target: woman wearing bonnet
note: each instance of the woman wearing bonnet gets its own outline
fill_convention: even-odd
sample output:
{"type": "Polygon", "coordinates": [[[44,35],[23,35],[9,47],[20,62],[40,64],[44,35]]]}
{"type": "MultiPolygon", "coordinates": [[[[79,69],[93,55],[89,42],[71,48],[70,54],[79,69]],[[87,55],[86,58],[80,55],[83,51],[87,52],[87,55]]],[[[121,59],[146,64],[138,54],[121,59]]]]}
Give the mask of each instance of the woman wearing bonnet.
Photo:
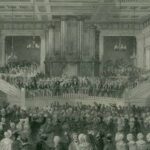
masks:
{"type": "Polygon", "coordinates": [[[128,150],[137,150],[137,146],[135,141],[134,140],[133,134],[128,134],[127,137],[127,142],[128,140],[127,146],[128,144],[128,150]]]}
{"type": "Polygon", "coordinates": [[[79,146],[78,137],[77,133],[73,132],[75,133],[72,133],[72,141],[69,146],[69,150],[79,150],[79,146]]]}
{"type": "Polygon", "coordinates": [[[148,133],[146,137],[147,141],[146,150],[150,150],[150,133],[148,133]]]}
{"type": "Polygon", "coordinates": [[[142,133],[138,133],[137,138],[138,140],[136,142],[137,146],[137,150],[146,150],[146,141],[144,139],[144,135],[142,133]]]}
{"type": "Polygon", "coordinates": [[[125,142],[124,141],[124,135],[121,133],[117,135],[116,140],[117,138],[116,143],[116,150],[127,150],[127,146],[125,142]]]}
{"type": "Polygon", "coordinates": [[[78,138],[79,140],[79,150],[93,150],[93,147],[92,146],[88,141],[87,135],[83,134],[80,134],[78,138]]]}
{"type": "Polygon", "coordinates": [[[6,132],[4,132],[4,138],[1,140],[0,145],[0,149],[3,150],[12,150],[12,145],[13,141],[10,139],[12,135],[11,131],[9,130],[6,132]]]}

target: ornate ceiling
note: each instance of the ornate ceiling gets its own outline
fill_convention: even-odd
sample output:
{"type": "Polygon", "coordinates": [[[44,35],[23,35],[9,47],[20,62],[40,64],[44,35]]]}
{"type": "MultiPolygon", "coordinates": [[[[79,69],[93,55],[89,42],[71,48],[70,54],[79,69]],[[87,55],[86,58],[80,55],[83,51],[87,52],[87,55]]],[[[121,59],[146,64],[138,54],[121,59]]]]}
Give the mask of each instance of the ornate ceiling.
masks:
{"type": "Polygon", "coordinates": [[[135,21],[140,23],[145,21],[150,18],[150,0],[0,0],[0,21],[3,22],[7,22],[12,20],[12,8],[13,6],[14,14],[14,21],[25,21],[25,22],[34,20],[33,19],[33,14],[35,14],[35,19],[36,21],[45,22],[49,21],[53,18],[60,16],[85,16],[91,19],[89,20],[96,23],[109,22],[131,22],[135,21]],[[35,13],[33,13],[33,12],[33,7],[35,11],[35,13]]]}

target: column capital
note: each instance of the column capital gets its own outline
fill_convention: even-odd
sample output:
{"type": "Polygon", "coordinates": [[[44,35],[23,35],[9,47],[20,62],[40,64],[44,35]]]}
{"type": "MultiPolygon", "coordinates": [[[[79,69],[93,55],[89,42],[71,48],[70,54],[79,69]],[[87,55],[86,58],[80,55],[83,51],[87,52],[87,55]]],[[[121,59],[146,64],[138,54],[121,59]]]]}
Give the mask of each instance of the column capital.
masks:
{"type": "Polygon", "coordinates": [[[101,25],[97,24],[95,24],[93,25],[97,28],[95,29],[100,32],[102,28],[101,25]]]}
{"type": "Polygon", "coordinates": [[[95,31],[96,36],[99,36],[100,34],[100,30],[97,30],[97,27],[95,31]]]}
{"type": "Polygon", "coordinates": [[[61,16],[60,19],[61,21],[65,21],[68,20],[68,16],[61,16]]]}
{"type": "Polygon", "coordinates": [[[85,21],[86,17],[84,16],[76,16],[77,21],[85,21]]]}
{"type": "Polygon", "coordinates": [[[84,27],[87,29],[96,29],[96,27],[92,24],[90,24],[86,23],[84,27]]]}
{"type": "Polygon", "coordinates": [[[143,34],[139,34],[134,37],[138,40],[140,40],[145,38],[145,35],[143,34]]]}
{"type": "Polygon", "coordinates": [[[48,28],[55,28],[55,22],[54,21],[50,21],[48,24],[48,28]]]}

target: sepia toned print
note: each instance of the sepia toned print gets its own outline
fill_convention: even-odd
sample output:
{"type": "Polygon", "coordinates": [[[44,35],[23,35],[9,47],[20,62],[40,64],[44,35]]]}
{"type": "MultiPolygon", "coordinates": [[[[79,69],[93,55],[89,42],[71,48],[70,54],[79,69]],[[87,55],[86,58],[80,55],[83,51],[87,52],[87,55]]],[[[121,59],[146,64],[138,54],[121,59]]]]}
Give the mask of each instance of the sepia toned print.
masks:
{"type": "Polygon", "coordinates": [[[0,0],[0,150],[150,150],[150,0],[0,0]]]}

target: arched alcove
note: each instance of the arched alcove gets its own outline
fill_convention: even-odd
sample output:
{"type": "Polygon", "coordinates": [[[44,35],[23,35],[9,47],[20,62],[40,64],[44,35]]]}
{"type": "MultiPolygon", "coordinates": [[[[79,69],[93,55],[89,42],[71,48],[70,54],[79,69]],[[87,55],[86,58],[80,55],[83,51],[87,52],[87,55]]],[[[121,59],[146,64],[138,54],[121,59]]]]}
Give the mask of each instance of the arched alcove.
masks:
{"type": "MultiPolygon", "coordinates": [[[[27,48],[27,45],[32,42],[32,36],[14,36],[13,39],[13,43],[15,54],[18,57],[18,61],[25,61],[23,60],[30,62],[34,62],[38,64],[40,64],[40,58],[41,48],[40,47],[38,48],[27,48]]],[[[7,58],[11,53],[12,40],[12,36],[6,36],[5,41],[5,51],[6,61],[7,59],[7,58]]],[[[39,36],[36,36],[35,39],[36,39],[36,43],[38,43],[39,47],[41,44],[41,40],[39,36]]]]}

